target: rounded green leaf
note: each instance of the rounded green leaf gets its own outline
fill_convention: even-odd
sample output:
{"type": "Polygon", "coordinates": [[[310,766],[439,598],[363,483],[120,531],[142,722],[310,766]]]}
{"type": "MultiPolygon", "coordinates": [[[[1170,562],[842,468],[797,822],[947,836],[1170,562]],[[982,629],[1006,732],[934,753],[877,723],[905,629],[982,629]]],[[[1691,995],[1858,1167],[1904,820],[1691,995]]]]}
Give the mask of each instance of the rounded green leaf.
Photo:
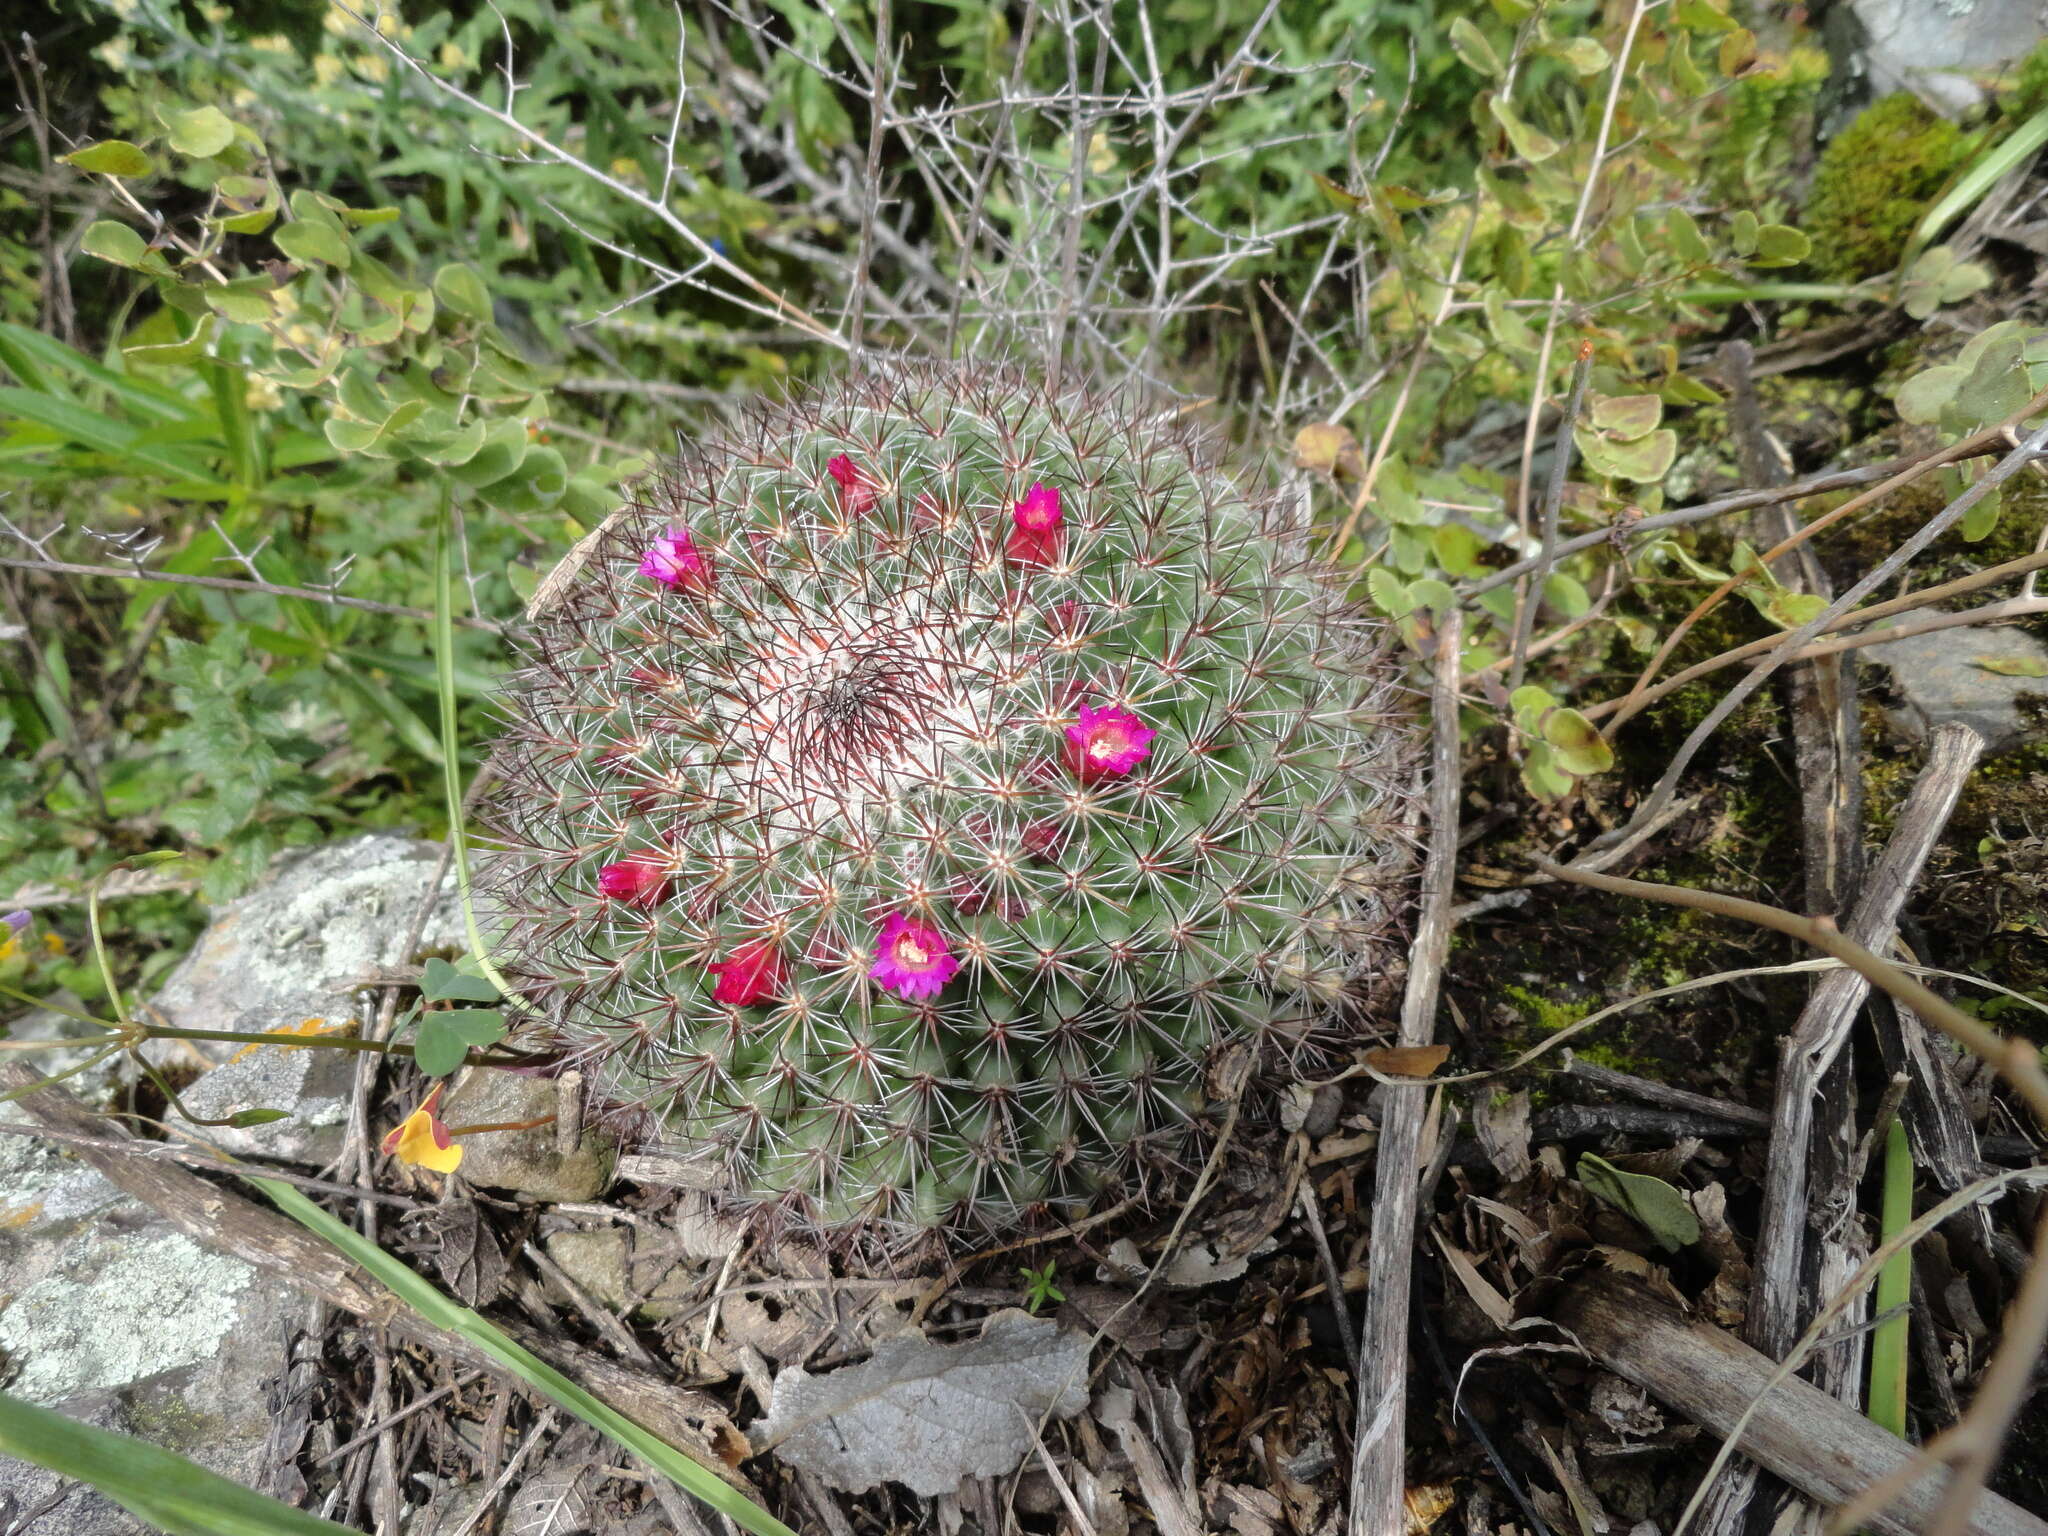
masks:
{"type": "Polygon", "coordinates": [[[1811,242],[1805,234],[1793,227],[1780,224],[1762,225],[1757,232],[1754,264],[1760,266],[1781,266],[1794,265],[1805,260],[1811,251],[1811,242]]]}
{"type": "Polygon", "coordinates": [[[1544,718],[1542,724],[1542,738],[1555,751],[1558,766],[1578,777],[1605,772],[1613,766],[1613,751],[1595,726],[1579,711],[1565,707],[1552,709],[1544,718]]]}
{"type": "Polygon", "coordinates": [[[465,318],[477,321],[487,320],[492,312],[489,294],[480,276],[470,267],[460,264],[448,264],[437,270],[433,280],[433,291],[441,306],[465,318]]]}
{"type": "Polygon", "coordinates": [[[302,265],[318,263],[345,269],[350,265],[350,249],[345,239],[335,230],[324,224],[308,220],[295,220],[279,228],[271,238],[277,249],[291,260],[302,265]]]}
{"type": "Polygon", "coordinates": [[[1526,122],[1507,101],[1496,95],[1489,99],[1489,110],[1506,133],[1516,154],[1530,163],[1540,163],[1556,155],[1561,147],[1557,140],[1526,122]]]}
{"type": "Polygon", "coordinates": [[[112,139],[95,143],[60,157],[63,161],[89,173],[128,178],[142,177],[151,173],[154,167],[148,155],[138,146],[126,140],[112,139]]]}
{"type": "Polygon", "coordinates": [[[1489,77],[1496,78],[1502,74],[1503,67],[1497,54],[1476,25],[1467,17],[1459,16],[1449,24],[1448,39],[1452,50],[1460,60],[1476,71],[1489,77]]]}
{"type": "Polygon", "coordinates": [[[218,155],[235,140],[235,128],[231,120],[214,106],[202,106],[186,111],[164,110],[157,115],[167,128],[170,146],[180,153],[195,158],[206,159],[218,155]]]}
{"type": "Polygon", "coordinates": [[[80,248],[84,254],[127,268],[140,268],[149,254],[147,245],[139,233],[124,224],[109,220],[100,220],[90,225],[81,237],[80,248]]]}
{"type": "Polygon", "coordinates": [[[1628,441],[1641,437],[1655,429],[1661,420],[1662,404],[1660,397],[1654,394],[1638,394],[1628,396],[1596,398],[1591,407],[1590,416],[1594,426],[1619,441],[1628,441]]]}

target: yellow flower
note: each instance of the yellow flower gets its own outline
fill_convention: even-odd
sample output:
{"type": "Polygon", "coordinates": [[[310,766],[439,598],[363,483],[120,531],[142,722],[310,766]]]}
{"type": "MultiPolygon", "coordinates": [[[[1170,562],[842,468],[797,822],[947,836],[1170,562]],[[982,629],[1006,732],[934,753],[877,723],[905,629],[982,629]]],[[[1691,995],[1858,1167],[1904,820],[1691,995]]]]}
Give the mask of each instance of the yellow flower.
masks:
{"type": "Polygon", "coordinates": [[[345,67],[341,60],[333,55],[324,53],[315,56],[313,62],[314,72],[318,83],[324,86],[333,84],[344,72],[345,67]]]}
{"type": "Polygon", "coordinates": [[[451,1173],[461,1164],[464,1152],[435,1113],[445,1084],[437,1083],[425,1101],[385,1138],[381,1150],[388,1155],[396,1155],[402,1162],[442,1173],[451,1173]]]}

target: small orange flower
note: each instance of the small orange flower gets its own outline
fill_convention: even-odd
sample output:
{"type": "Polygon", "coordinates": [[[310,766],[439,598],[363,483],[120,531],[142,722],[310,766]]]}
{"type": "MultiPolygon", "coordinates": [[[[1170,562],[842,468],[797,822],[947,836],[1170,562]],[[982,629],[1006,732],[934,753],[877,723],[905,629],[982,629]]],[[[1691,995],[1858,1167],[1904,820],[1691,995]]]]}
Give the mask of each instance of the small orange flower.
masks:
{"type": "Polygon", "coordinates": [[[381,1150],[388,1155],[395,1155],[403,1162],[441,1173],[452,1173],[463,1160],[464,1148],[453,1140],[452,1134],[435,1113],[445,1084],[437,1083],[424,1102],[384,1139],[381,1150]]]}

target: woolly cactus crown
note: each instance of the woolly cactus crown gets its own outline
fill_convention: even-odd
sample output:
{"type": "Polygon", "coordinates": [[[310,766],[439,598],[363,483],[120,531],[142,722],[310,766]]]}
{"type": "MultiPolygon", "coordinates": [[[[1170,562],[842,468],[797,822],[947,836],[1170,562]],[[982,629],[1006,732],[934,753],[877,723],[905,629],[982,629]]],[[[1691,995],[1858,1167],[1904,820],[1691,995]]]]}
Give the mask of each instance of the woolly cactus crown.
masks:
{"type": "Polygon", "coordinates": [[[1199,1104],[1205,1054],[1233,1038],[1300,1052],[1327,1026],[1349,977],[1378,962],[1391,924],[1385,875],[1399,862],[1393,782],[1402,757],[1373,643],[1318,584],[1271,502],[1246,492],[1175,410],[1134,395],[1042,390],[1016,371],[899,365],[771,409],[687,455],[578,552],[537,624],[531,663],[513,700],[494,883],[514,963],[611,1098],[647,1108],[681,1144],[720,1156],[733,1188],[824,1223],[984,1227],[1122,1178],[1147,1143],[1172,1139],[1199,1104]]]}

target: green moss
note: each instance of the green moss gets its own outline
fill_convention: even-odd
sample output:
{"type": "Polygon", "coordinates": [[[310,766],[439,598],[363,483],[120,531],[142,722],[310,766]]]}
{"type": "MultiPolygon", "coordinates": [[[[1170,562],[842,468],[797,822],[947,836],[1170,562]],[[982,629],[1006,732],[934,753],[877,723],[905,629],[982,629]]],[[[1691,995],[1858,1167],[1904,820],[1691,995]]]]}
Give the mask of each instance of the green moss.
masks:
{"type": "Polygon", "coordinates": [[[1801,226],[1813,241],[1811,264],[1820,276],[1851,282],[1888,269],[1896,263],[1916,221],[1970,148],[1968,138],[1953,124],[1931,112],[1910,94],[1898,93],[1872,104],[1826,146],[1819,160],[1801,226]]]}

